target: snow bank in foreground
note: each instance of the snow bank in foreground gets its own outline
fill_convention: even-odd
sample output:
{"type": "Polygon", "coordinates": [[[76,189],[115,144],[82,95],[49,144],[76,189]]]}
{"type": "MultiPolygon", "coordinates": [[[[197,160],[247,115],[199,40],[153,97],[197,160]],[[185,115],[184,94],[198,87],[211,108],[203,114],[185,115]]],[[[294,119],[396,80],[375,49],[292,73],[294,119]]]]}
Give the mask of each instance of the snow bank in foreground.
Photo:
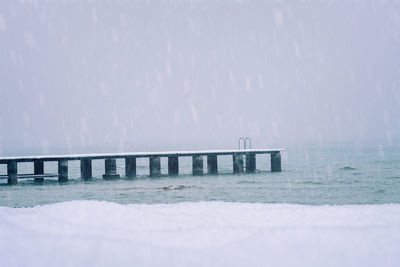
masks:
{"type": "Polygon", "coordinates": [[[122,205],[106,202],[84,201],[74,201],[30,208],[0,208],[0,252],[1,266],[213,266],[400,266],[400,205],[332,206],[309,206],[278,204],[253,204],[210,202],[155,205],[122,205]]]}

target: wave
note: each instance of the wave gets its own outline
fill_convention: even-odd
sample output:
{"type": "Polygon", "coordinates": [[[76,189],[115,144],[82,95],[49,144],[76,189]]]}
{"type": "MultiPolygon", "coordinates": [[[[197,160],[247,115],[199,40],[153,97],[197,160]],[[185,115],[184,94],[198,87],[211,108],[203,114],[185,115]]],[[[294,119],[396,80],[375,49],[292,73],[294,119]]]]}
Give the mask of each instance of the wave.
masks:
{"type": "Polygon", "coordinates": [[[338,170],[349,171],[357,170],[358,169],[353,167],[347,166],[341,168],[338,170]]]}
{"type": "Polygon", "coordinates": [[[320,181],[302,181],[299,183],[304,184],[318,185],[322,185],[327,183],[326,182],[320,181]]]}
{"type": "Polygon", "coordinates": [[[243,181],[238,181],[235,183],[240,184],[263,184],[263,182],[259,181],[255,181],[241,180],[243,181]]]}
{"type": "Polygon", "coordinates": [[[178,186],[170,185],[168,185],[170,186],[165,186],[158,189],[161,189],[167,191],[173,190],[177,190],[192,189],[201,189],[201,187],[195,186],[176,185],[178,186]]]}

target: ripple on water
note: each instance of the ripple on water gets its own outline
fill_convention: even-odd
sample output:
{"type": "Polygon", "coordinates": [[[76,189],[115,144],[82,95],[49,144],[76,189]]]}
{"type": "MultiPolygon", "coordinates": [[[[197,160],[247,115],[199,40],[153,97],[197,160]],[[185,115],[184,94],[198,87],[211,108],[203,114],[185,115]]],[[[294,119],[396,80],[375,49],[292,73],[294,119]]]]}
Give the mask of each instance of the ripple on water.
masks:
{"type": "Polygon", "coordinates": [[[363,180],[353,179],[348,179],[346,180],[336,180],[335,182],[339,184],[352,184],[361,183],[362,181],[363,180]]]}
{"type": "Polygon", "coordinates": [[[374,193],[378,194],[382,194],[386,192],[386,190],[384,189],[378,189],[380,190],[376,190],[374,193]]]}
{"type": "Polygon", "coordinates": [[[337,169],[340,171],[350,171],[357,170],[357,168],[352,167],[348,166],[344,166],[344,167],[337,169]]]}
{"type": "Polygon", "coordinates": [[[241,180],[243,181],[238,181],[237,184],[262,184],[262,182],[260,181],[251,181],[241,180]]]}
{"type": "Polygon", "coordinates": [[[321,181],[303,181],[299,183],[304,184],[308,184],[317,185],[321,185],[325,183],[321,181]]]}
{"type": "Polygon", "coordinates": [[[180,185],[175,186],[173,185],[168,185],[170,186],[165,186],[158,189],[161,189],[167,191],[173,190],[177,190],[192,189],[199,189],[202,187],[194,186],[195,185],[190,186],[180,185]]]}

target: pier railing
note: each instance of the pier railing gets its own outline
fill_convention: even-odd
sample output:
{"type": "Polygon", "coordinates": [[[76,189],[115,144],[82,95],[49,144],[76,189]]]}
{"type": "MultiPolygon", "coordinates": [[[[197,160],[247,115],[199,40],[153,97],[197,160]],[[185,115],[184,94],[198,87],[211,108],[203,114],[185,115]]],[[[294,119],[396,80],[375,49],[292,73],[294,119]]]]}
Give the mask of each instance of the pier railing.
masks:
{"type": "Polygon", "coordinates": [[[50,177],[58,177],[59,182],[64,182],[68,181],[68,162],[74,160],[80,160],[81,179],[88,180],[92,178],[92,160],[105,159],[105,172],[103,176],[104,179],[115,179],[120,178],[116,168],[116,159],[125,159],[125,177],[132,178],[136,176],[136,158],[149,158],[149,173],[151,177],[161,176],[161,157],[168,157],[168,175],[173,176],[179,175],[179,157],[192,157],[192,171],[193,175],[203,175],[204,156],[207,158],[207,174],[218,174],[218,156],[227,155],[232,155],[234,173],[252,173],[256,171],[256,154],[270,154],[271,168],[272,172],[281,172],[281,157],[280,153],[283,149],[244,149],[240,150],[213,150],[191,151],[146,152],[119,153],[97,154],[54,155],[18,157],[0,157],[0,164],[7,164],[7,175],[5,175],[9,184],[16,184],[19,178],[32,178],[36,181],[41,181],[45,178],[50,177]],[[34,166],[34,174],[18,174],[18,162],[33,162],[34,166]],[[58,162],[58,173],[44,174],[44,162],[54,161],[58,162]]]}

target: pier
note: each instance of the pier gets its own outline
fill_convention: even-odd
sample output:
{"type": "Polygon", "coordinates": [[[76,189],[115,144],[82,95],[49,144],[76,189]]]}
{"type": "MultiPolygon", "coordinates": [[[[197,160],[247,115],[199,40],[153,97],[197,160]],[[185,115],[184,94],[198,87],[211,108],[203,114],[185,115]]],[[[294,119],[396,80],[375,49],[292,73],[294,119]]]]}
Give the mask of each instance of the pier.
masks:
{"type": "Polygon", "coordinates": [[[207,166],[207,174],[214,175],[218,175],[218,156],[228,155],[232,155],[232,167],[233,173],[254,173],[256,170],[256,155],[261,154],[269,154],[270,158],[271,172],[281,172],[281,152],[284,149],[240,149],[236,150],[215,150],[193,151],[146,152],[115,153],[99,154],[52,155],[19,157],[0,157],[0,164],[7,164],[7,175],[0,176],[7,179],[8,184],[16,184],[19,178],[31,178],[37,181],[42,181],[46,178],[53,177],[57,177],[60,182],[68,182],[68,161],[80,160],[81,179],[88,180],[92,179],[92,160],[104,159],[105,163],[103,179],[117,179],[121,177],[117,172],[116,163],[116,159],[125,159],[125,178],[136,178],[136,158],[149,158],[149,173],[150,177],[156,177],[162,175],[161,170],[161,158],[168,158],[168,176],[179,176],[179,157],[192,157],[192,175],[204,175],[204,158],[206,158],[207,166]],[[32,162],[34,167],[34,174],[18,174],[18,162],[32,162]],[[54,162],[58,162],[58,173],[44,173],[44,162],[54,162]]]}

